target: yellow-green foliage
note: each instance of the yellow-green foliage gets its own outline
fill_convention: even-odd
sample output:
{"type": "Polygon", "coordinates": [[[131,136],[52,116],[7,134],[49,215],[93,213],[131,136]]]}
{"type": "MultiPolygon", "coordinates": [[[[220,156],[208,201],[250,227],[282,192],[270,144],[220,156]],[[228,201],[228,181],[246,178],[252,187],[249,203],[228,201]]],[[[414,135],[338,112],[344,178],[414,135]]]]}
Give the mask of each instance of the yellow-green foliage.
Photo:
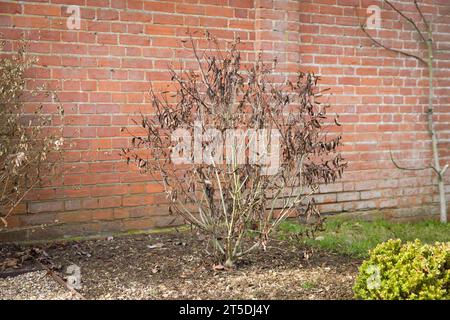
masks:
{"type": "Polygon", "coordinates": [[[372,250],[368,260],[364,261],[360,268],[353,290],[356,298],[365,299],[399,300],[404,299],[450,299],[450,242],[442,243],[437,242],[433,245],[423,244],[418,240],[411,242],[403,243],[397,239],[381,243],[372,250]]]}

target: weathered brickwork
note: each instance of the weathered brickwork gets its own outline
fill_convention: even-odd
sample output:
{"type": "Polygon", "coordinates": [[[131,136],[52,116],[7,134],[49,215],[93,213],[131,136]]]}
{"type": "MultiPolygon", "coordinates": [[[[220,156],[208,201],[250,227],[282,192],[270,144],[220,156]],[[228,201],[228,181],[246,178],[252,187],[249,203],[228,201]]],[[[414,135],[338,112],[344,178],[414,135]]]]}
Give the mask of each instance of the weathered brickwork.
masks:
{"type": "MultiPolygon", "coordinates": [[[[370,15],[365,11],[371,4],[381,7],[381,29],[368,31],[390,47],[425,54],[413,29],[382,1],[372,0],[187,0],[150,1],[134,0],[40,0],[10,1],[0,0],[0,38],[5,40],[4,52],[10,52],[17,48],[20,37],[29,40],[29,52],[40,60],[27,74],[30,87],[46,81],[56,92],[65,109],[64,126],[65,145],[63,174],[53,178],[47,186],[32,193],[10,220],[10,229],[0,233],[0,239],[19,237],[31,239],[78,234],[159,227],[180,223],[178,219],[167,215],[166,201],[160,186],[132,169],[119,157],[120,149],[129,143],[128,134],[120,129],[132,124],[131,119],[149,108],[148,89],[152,80],[155,89],[164,89],[170,83],[166,65],[172,63],[177,67],[189,68],[194,62],[186,35],[188,28],[199,47],[205,47],[205,41],[198,35],[207,30],[220,39],[227,40],[240,36],[244,61],[253,61],[261,49],[268,61],[277,56],[279,80],[300,69],[321,74],[323,86],[331,87],[333,112],[339,113],[345,145],[342,149],[350,165],[344,177],[336,184],[323,186],[318,199],[323,213],[356,212],[363,214],[378,212],[387,217],[403,219],[437,213],[437,188],[431,171],[400,171],[390,162],[389,149],[403,165],[418,166],[430,163],[431,149],[425,114],[427,102],[427,71],[414,60],[377,47],[359,30],[359,23],[370,15]],[[70,30],[67,25],[69,5],[79,6],[81,15],[80,29],[70,30]],[[54,225],[45,229],[34,227],[42,224],[54,225]]],[[[420,0],[424,12],[432,18],[436,45],[436,110],[435,117],[443,163],[450,162],[450,0],[420,0]]],[[[419,21],[412,0],[393,1],[410,16],[419,21]]],[[[50,101],[44,104],[50,110],[55,107],[50,101]]]]}

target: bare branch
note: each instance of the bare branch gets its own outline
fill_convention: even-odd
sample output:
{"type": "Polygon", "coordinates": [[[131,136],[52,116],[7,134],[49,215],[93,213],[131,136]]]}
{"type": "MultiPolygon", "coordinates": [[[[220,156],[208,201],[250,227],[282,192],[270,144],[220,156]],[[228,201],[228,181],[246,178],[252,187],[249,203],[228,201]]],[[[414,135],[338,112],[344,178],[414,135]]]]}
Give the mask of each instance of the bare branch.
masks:
{"type": "Polygon", "coordinates": [[[434,166],[418,167],[416,168],[404,167],[398,164],[396,160],[394,158],[391,149],[390,152],[390,156],[391,160],[396,167],[401,170],[416,171],[421,171],[425,170],[432,169],[436,172],[437,172],[436,168],[432,167],[434,166]]]}
{"type": "Polygon", "coordinates": [[[426,44],[427,40],[424,36],[421,31],[418,27],[414,20],[405,15],[402,11],[397,8],[388,0],[384,0],[389,6],[399,14],[413,26],[420,36],[421,38],[426,44]]]}
{"type": "Polygon", "coordinates": [[[414,5],[415,3],[416,8],[420,15],[427,30],[427,31],[431,31],[430,26],[423,13],[418,4],[418,1],[416,0],[414,0],[414,5]]]}
{"type": "Polygon", "coordinates": [[[397,53],[404,55],[408,57],[411,57],[416,59],[425,65],[427,65],[427,62],[423,59],[420,57],[410,53],[388,47],[383,44],[371,36],[367,31],[363,24],[361,24],[360,27],[361,29],[370,40],[378,46],[383,48],[387,50],[392,52],[397,53]]]}
{"type": "Polygon", "coordinates": [[[449,166],[449,164],[446,164],[441,170],[439,174],[440,174],[441,177],[443,177],[449,166]]]}

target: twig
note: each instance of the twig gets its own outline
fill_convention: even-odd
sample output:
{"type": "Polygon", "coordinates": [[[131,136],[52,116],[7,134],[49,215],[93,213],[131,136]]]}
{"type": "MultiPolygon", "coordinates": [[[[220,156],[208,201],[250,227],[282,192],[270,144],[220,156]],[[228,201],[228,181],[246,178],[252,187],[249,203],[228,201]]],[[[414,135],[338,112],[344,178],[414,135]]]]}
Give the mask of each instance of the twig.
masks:
{"type": "Polygon", "coordinates": [[[51,276],[53,279],[67,290],[71,292],[72,294],[76,296],[81,300],[86,300],[86,298],[73,288],[68,285],[66,281],[65,281],[55,272],[50,268],[41,262],[37,260],[36,260],[38,264],[46,270],[47,270],[47,274],[51,276]]]}
{"type": "Polygon", "coordinates": [[[367,31],[363,24],[359,24],[361,29],[370,40],[376,44],[376,45],[385,49],[392,52],[397,53],[410,57],[414,58],[418,60],[424,64],[427,65],[427,62],[422,58],[413,54],[399,50],[388,47],[377,40],[370,35],[367,31]]]}
{"type": "Polygon", "coordinates": [[[417,0],[414,0],[414,3],[416,8],[420,15],[427,30],[430,30],[430,27],[423,13],[418,4],[417,0]]]}
{"type": "Polygon", "coordinates": [[[435,172],[439,174],[439,172],[432,166],[420,167],[416,168],[404,167],[399,165],[394,158],[391,149],[390,152],[390,156],[391,160],[396,167],[401,170],[418,171],[420,171],[429,169],[433,169],[435,172]]]}
{"type": "Polygon", "coordinates": [[[19,205],[26,196],[34,187],[39,181],[35,181],[32,185],[32,186],[27,189],[19,199],[19,200],[15,202],[8,212],[4,217],[0,217],[0,218],[3,223],[5,227],[8,227],[8,223],[7,220],[8,218],[16,207],[19,205]]]}
{"type": "MultiPolygon", "coordinates": [[[[422,33],[415,22],[392,4],[389,0],[384,0],[389,6],[399,14],[413,26],[416,30],[422,39],[426,44],[427,40],[422,33]]],[[[417,2],[415,0],[416,7],[418,8],[417,2]]],[[[420,10],[419,11],[420,13],[420,10]]]]}
{"type": "Polygon", "coordinates": [[[443,177],[445,173],[449,166],[449,164],[447,164],[441,169],[440,174],[442,177],[443,177]]]}

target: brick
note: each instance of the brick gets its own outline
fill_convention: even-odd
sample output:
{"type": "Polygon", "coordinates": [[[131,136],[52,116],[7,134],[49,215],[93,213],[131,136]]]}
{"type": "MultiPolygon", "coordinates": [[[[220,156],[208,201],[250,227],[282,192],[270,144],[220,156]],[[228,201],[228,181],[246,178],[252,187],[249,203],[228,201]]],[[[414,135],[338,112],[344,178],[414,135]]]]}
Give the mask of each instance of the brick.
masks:
{"type": "Polygon", "coordinates": [[[133,12],[121,11],[120,14],[120,20],[122,21],[143,22],[148,23],[152,22],[152,15],[145,12],[133,12]]]}
{"type": "Polygon", "coordinates": [[[365,200],[368,199],[380,198],[381,196],[381,192],[379,191],[374,190],[370,191],[365,191],[361,192],[361,199],[365,200]]]}
{"type": "Polygon", "coordinates": [[[1,1],[0,4],[0,13],[13,14],[18,14],[22,13],[22,4],[10,2],[1,1]]]}
{"type": "Polygon", "coordinates": [[[175,5],[174,3],[166,2],[162,3],[158,1],[145,1],[144,4],[144,10],[154,12],[154,11],[161,12],[166,12],[171,13],[175,12],[175,5]]]}
{"type": "Polygon", "coordinates": [[[114,197],[108,196],[110,197],[100,198],[99,201],[99,207],[102,208],[109,208],[120,207],[122,202],[122,198],[120,197],[114,197]]]}
{"type": "Polygon", "coordinates": [[[61,8],[60,6],[39,4],[39,5],[26,4],[24,7],[24,13],[27,14],[33,15],[50,16],[60,16],[61,12],[61,8]]]}
{"type": "Polygon", "coordinates": [[[136,229],[139,230],[145,229],[149,229],[155,226],[156,225],[155,220],[155,218],[146,218],[144,219],[133,219],[127,220],[123,222],[124,224],[125,229],[132,230],[136,229]]]}
{"type": "Polygon", "coordinates": [[[57,220],[57,215],[54,213],[41,213],[37,214],[34,214],[22,215],[18,218],[20,222],[20,225],[35,225],[52,224],[56,222],[57,220]]]}
{"type": "Polygon", "coordinates": [[[177,16],[166,14],[154,14],[153,17],[153,23],[156,24],[176,25],[182,25],[183,23],[183,16],[177,16]]]}
{"type": "Polygon", "coordinates": [[[136,35],[120,35],[119,39],[119,43],[121,44],[128,45],[142,46],[146,46],[150,45],[150,38],[146,36],[136,35]]]}
{"type": "Polygon", "coordinates": [[[145,195],[134,195],[132,196],[127,196],[123,198],[123,206],[136,206],[152,204],[154,200],[153,197],[145,195]]]}
{"type": "Polygon", "coordinates": [[[28,16],[29,17],[21,16],[14,16],[13,19],[13,24],[17,27],[38,28],[43,28],[41,29],[49,28],[50,24],[50,20],[48,18],[42,17],[38,17],[32,16],[34,17],[28,16]]]}
{"type": "Polygon", "coordinates": [[[360,199],[360,195],[359,192],[346,192],[344,193],[338,193],[337,196],[337,201],[339,202],[359,200],[360,199]]]}
{"type": "Polygon", "coordinates": [[[81,209],[82,205],[81,204],[81,200],[77,199],[72,199],[74,200],[69,200],[65,201],[65,210],[70,211],[74,210],[78,210],[81,209]]]}
{"type": "Polygon", "coordinates": [[[91,192],[92,196],[98,196],[117,195],[122,195],[127,193],[127,187],[122,185],[114,185],[112,186],[97,186],[93,188],[91,192]]]}
{"type": "Polygon", "coordinates": [[[58,213],[57,218],[60,222],[67,223],[83,222],[92,220],[92,211],[77,211],[73,212],[68,212],[58,213]]]}
{"type": "Polygon", "coordinates": [[[109,220],[113,219],[114,215],[112,210],[97,210],[93,212],[92,217],[93,220],[109,220]]]}
{"type": "Polygon", "coordinates": [[[117,35],[105,34],[99,34],[97,37],[97,42],[100,44],[118,44],[118,39],[117,35]]]}
{"type": "Polygon", "coordinates": [[[97,19],[100,20],[118,20],[119,18],[119,13],[117,10],[101,9],[97,11],[97,19]]]}
{"type": "Polygon", "coordinates": [[[189,4],[177,4],[176,8],[176,12],[182,14],[202,15],[206,14],[205,13],[205,8],[204,6],[200,6],[189,4]]]}
{"type": "Polygon", "coordinates": [[[51,212],[58,211],[62,211],[64,206],[62,201],[52,201],[50,202],[44,202],[30,203],[28,206],[28,212],[30,213],[51,212]]]}
{"type": "Polygon", "coordinates": [[[230,6],[234,7],[243,8],[252,8],[254,4],[253,0],[229,0],[229,2],[230,6]]]}

